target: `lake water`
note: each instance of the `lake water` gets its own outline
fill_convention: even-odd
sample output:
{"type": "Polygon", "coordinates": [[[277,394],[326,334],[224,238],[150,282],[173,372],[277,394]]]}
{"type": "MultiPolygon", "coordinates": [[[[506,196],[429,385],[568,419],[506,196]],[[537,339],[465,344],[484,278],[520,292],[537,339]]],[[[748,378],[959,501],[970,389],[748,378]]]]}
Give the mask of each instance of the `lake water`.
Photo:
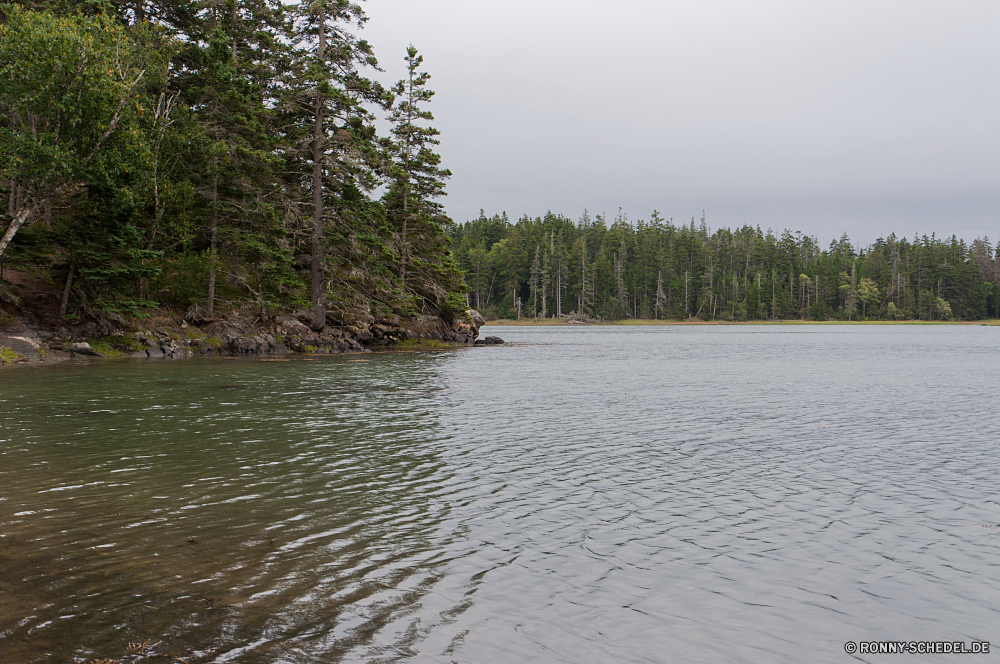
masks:
{"type": "MultiPolygon", "coordinates": [[[[271,360],[123,361],[0,371],[0,662],[89,662],[102,658],[164,662],[720,662],[846,662],[846,641],[905,640],[995,641],[1000,650],[1000,328],[972,326],[803,326],[484,328],[512,343],[502,347],[271,360]]],[[[886,661],[887,656],[854,655],[862,661],[886,661]]]]}

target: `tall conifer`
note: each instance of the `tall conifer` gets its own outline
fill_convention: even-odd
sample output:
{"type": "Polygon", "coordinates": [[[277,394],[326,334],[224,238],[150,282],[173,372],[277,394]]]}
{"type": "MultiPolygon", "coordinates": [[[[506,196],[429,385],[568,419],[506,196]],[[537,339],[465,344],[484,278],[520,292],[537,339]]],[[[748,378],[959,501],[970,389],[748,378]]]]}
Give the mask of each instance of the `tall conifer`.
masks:
{"type": "Polygon", "coordinates": [[[426,87],[431,75],[419,69],[424,59],[411,44],[406,51],[407,77],[399,81],[392,89],[395,99],[388,119],[392,122],[391,139],[386,142],[392,164],[391,177],[391,189],[385,199],[390,215],[397,219],[399,231],[399,277],[405,282],[410,250],[408,234],[414,219],[422,215],[431,218],[443,215],[443,207],[435,199],[445,195],[445,179],[451,176],[451,171],[439,167],[440,157],[432,148],[441,142],[436,138],[441,133],[433,127],[423,124],[434,119],[432,113],[424,107],[432,99],[434,92],[426,87]]]}
{"type": "Polygon", "coordinates": [[[329,211],[336,215],[339,205],[352,189],[366,189],[374,185],[371,169],[373,131],[371,127],[373,119],[365,104],[385,105],[386,96],[381,86],[362,75],[362,68],[378,70],[378,62],[368,42],[357,38],[353,31],[363,28],[367,18],[359,4],[345,0],[304,0],[294,10],[290,37],[296,47],[293,65],[286,74],[285,111],[298,119],[297,130],[293,130],[293,155],[309,162],[309,190],[311,194],[310,271],[310,301],[313,308],[312,329],[321,330],[326,322],[325,228],[329,211]]]}

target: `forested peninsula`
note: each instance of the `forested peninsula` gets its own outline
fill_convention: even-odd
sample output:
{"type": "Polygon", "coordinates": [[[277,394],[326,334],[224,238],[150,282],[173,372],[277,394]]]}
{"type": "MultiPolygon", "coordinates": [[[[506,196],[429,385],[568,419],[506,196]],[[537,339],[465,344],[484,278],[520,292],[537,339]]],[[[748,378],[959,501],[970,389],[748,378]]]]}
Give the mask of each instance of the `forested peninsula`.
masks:
{"type": "Polygon", "coordinates": [[[6,330],[42,329],[41,339],[98,345],[108,354],[136,354],[155,346],[166,354],[204,348],[248,352],[360,350],[361,346],[417,338],[472,343],[481,321],[467,306],[463,281],[444,229],[452,223],[440,203],[450,172],[441,167],[423,59],[415,47],[399,46],[407,76],[391,87],[377,81],[382,71],[370,44],[359,36],[367,19],[360,5],[344,0],[307,0],[289,7],[275,1],[189,0],[46,0],[0,5],[0,301],[6,330]],[[386,136],[374,130],[380,116],[392,126],[386,136]]]}
{"type": "Polygon", "coordinates": [[[469,286],[471,303],[488,318],[527,319],[566,318],[573,320],[660,319],[718,321],[812,320],[816,321],[915,320],[921,321],[976,320],[1000,315],[1000,263],[987,237],[968,244],[956,237],[921,236],[911,240],[891,234],[866,247],[855,247],[846,234],[823,248],[818,239],[785,230],[780,234],[751,227],[710,231],[705,218],[677,224],[654,211],[649,220],[630,221],[621,211],[610,225],[602,214],[591,218],[586,210],[578,220],[551,213],[539,218],[523,217],[514,224],[504,215],[485,216],[450,228],[452,242],[469,286]]]}

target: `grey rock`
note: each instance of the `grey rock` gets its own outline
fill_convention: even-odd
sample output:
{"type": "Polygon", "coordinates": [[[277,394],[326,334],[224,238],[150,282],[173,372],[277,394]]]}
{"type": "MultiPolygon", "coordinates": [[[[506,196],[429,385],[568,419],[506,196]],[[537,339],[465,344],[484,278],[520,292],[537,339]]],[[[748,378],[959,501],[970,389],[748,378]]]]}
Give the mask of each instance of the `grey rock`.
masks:
{"type": "Polygon", "coordinates": [[[164,354],[162,350],[157,347],[153,347],[148,350],[148,358],[164,358],[164,354]]]}
{"type": "Polygon", "coordinates": [[[124,336],[124,331],[122,327],[124,320],[119,316],[115,314],[110,314],[108,319],[103,319],[97,323],[97,332],[102,336],[124,336]]]}
{"type": "Polygon", "coordinates": [[[478,311],[473,309],[469,309],[468,312],[472,319],[474,325],[477,329],[486,323],[485,319],[478,311]]]}
{"type": "Polygon", "coordinates": [[[146,351],[135,351],[137,352],[130,353],[128,357],[133,358],[148,358],[149,356],[146,351]]]}
{"type": "Polygon", "coordinates": [[[0,345],[10,349],[22,356],[26,358],[37,358],[41,356],[38,350],[41,346],[38,342],[30,337],[24,336],[0,336],[0,345]]]}
{"type": "Polygon", "coordinates": [[[288,348],[277,341],[274,337],[269,334],[262,334],[260,335],[248,335],[231,337],[227,339],[227,349],[232,352],[239,354],[288,354],[288,348]]]}
{"type": "Polygon", "coordinates": [[[255,336],[239,336],[230,345],[235,352],[242,354],[257,354],[261,352],[261,347],[263,344],[266,348],[266,343],[261,337],[255,336]]]}
{"type": "Polygon", "coordinates": [[[285,336],[292,334],[296,334],[300,336],[309,336],[311,332],[310,328],[298,319],[292,316],[279,316],[276,321],[281,329],[279,332],[285,336]]]}
{"type": "Polygon", "coordinates": [[[344,328],[347,333],[361,341],[370,341],[374,338],[369,330],[365,328],[352,326],[348,326],[344,328]]]}
{"type": "Polygon", "coordinates": [[[88,342],[79,342],[77,343],[72,343],[65,346],[64,350],[83,356],[106,358],[106,356],[92,348],[88,342]]]}
{"type": "Polygon", "coordinates": [[[365,351],[365,348],[357,342],[353,340],[345,340],[343,343],[343,352],[354,353],[360,353],[365,351]]]}

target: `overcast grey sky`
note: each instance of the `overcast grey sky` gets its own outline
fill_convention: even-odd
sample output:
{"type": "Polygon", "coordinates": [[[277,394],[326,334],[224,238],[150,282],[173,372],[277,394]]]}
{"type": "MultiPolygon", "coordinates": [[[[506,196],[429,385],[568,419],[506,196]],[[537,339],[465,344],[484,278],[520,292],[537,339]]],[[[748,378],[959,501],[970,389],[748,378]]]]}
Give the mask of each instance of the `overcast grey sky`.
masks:
{"type": "Polygon", "coordinates": [[[711,228],[749,224],[814,234],[825,244],[845,231],[864,244],[882,235],[956,234],[969,240],[978,235],[1000,236],[1000,37],[1000,1],[842,0],[824,2],[796,0],[624,0],[614,3],[580,0],[368,0],[364,5],[371,21],[361,35],[372,43],[385,71],[379,78],[388,84],[403,77],[405,47],[411,42],[423,53],[436,95],[431,107],[441,132],[443,165],[454,171],[444,203],[456,222],[505,210],[512,218],[554,211],[578,219],[584,208],[613,217],[621,206],[631,219],[648,219],[654,209],[680,223],[705,211],[711,228]]]}

